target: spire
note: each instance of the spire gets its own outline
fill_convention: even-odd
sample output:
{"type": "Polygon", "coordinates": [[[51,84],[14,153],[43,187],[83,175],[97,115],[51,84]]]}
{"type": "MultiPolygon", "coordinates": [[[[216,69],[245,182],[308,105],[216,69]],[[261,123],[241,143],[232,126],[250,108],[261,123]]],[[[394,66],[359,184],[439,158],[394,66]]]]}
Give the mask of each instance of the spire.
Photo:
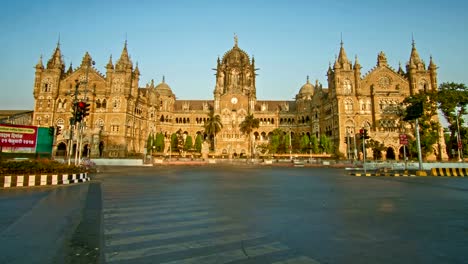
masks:
{"type": "Polygon", "coordinates": [[[138,62],[136,62],[136,66],[134,72],[136,75],[139,75],[140,73],[138,66],[138,62]]]}
{"type": "Polygon", "coordinates": [[[381,67],[383,66],[387,66],[387,59],[385,54],[382,50],[378,55],[377,62],[377,66],[381,67]]]}
{"type": "Polygon", "coordinates": [[[42,61],[42,56],[41,54],[38,62],[35,67],[37,69],[44,69],[44,67],[42,61]]]}
{"type": "Polygon", "coordinates": [[[73,71],[72,63],[70,61],[69,69],[68,67],[67,74],[71,74],[73,71]]]}
{"type": "Polygon", "coordinates": [[[238,37],[236,33],[234,33],[234,43],[235,45],[233,46],[238,47],[238,37]]]}
{"type": "Polygon", "coordinates": [[[124,47],[122,51],[121,55],[117,62],[116,67],[116,68],[121,69],[132,68],[132,63],[128,54],[127,45],[127,40],[125,40],[124,47]]]}
{"type": "Polygon", "coordinates": [[[409,62],[410,67],[414,67],[413,66],[417,68],[420,64],[423,64],[424,67],[424,64],[420,57],[416,48],[415,42],[413,37],[412,39],[412,49],[409,62]]]}
{"type": "Polygon", "coordinates": [[[93,62],[91,57],[88,52],[86,52],[82,60],[81,66],[80,67],[86,66],[90,66],[94,64],[94,62],[93,62]]]}
{"type": "Polygon", "coordinates": [[[348,60],[344,47],[343,42],[341,39],[340,46],[340,50],[338,58],[338,62],[340,63],[343,68],[344,64],[350,64],[349,60],[348,60]]]}
{"type": "Polygon", "coordinates": [[[397,73],[401,75],[405,75],[405,73],[401,65],[401,62],[399,62],[399,67],[397,73]]]}
{"type": "Polygon", "coordinates": [[[307,75],[307,82],[306,80],[307,84],[311,83],[309,81],[309,75],[307,75]]]}
{"type": "Polygon", "coordinates": [[[114,68],[112,61],[112,56],[111,54],[108,62],[106,66],[106,69],[111,70],[114,68]]]}
{"type": "Polygon", "coordinates": [[[355,62],[353,68],[355,70],[359,70],[361,69],[361,65],[359,64],[358,57],[359,56],[355,55],[355,62]]]}
{"type": "Polygon", "coordinates": [[[335,56],[335,61],[333,69],[336,69],[341,68],[341,65],[338,60],[336,54],[335,56]]]}
{"type": "Polygon", "coordinates": [[[64,68],[64,64],[63,62],[61,53],[60,48],[60,42],[57,42],[57,45],[55,49],[53,54],[47,63],[47,67],[48,69],[57,68],[62,69],[64,68]]]}
{"type": "Polygon", "coordinates": [[[333,72],[331,65],[331,62],[329,62],[329,66],[327,71],[327,75],[330,76],[333,72]]]}
{"type": "Polygon", "coordinates": [[[163,74],[162,79],[162,83],[165,83],[165,76],[163,74]]]}
{"type": "Polygon", "coordinates": [[[436,70],[437,68],[436,64],[433,62],[432,55],[430,57],[429,70],[436,70]]]}

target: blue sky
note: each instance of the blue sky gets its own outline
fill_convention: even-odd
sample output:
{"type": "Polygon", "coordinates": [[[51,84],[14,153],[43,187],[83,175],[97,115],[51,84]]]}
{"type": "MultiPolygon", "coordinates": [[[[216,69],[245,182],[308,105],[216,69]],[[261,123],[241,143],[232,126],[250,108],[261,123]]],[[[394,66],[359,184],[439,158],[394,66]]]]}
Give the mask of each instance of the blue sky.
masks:
{"type": "Polygon", "coordinates": [[[329,63],[333,61],[339,50],[341,34],[349,59],[358,54],[363,74],[375,66],[378,52],[384,51],[391,66],[397,69],[400,61],[404,67],[410,55],[412,34],[422,59],[428,64],[430,54],[439,68],[439,83],[449,81],[468,83],[466,42],[468,42],[467,19],[468,4],[463,1],[404,0],[385,1],[247,1],[124,1],[120,0],[96,1],[89,0],[75,1],[54,0],[34,1],[17,0],[2,3],[0,65],[0,109],[32,109],[34,102],[32,92],[34,80],[34,67],[42,53],[45,62],[50,58],[60,34],[61,49],[67,68],[71,61],[76,68],[87,50],[96,62],[95,68],[103,73],[111,53],[115,61],[119,57],[126,38],[132,62],[138,63],[141,74],[139,87],[144,87],[152,78],[157,83],[161,82],[163,74],[178,99],[212,99],[215,80],[213,76],[217,58],[233,47],[233,34],[238,34],[239,47],[255,57],[259,75],[257,79],[257,98],[261,100],[283,100],[292,99],[306,80],[308,74],[311,80],[317,79],[326,86],[326,73],[329,63]]]}

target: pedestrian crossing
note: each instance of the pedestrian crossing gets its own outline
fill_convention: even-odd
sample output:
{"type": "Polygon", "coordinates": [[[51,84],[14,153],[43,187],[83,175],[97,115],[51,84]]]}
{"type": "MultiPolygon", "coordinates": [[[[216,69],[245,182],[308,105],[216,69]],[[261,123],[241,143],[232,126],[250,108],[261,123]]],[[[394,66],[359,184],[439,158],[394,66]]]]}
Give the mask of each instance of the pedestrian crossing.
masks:
{"type": "Polygon", "coordinates": [[[166,194],[156,193],[152,185],[137,185],[129,187],[120,193],[114,190],[123,190],[118,182],[103,182],[103,209],[104,255],[106,263],[160,263],[173,264],[212,263],[249,262],[258,259],[263,263],[286,264],[294,263],[305,264],[316,264],[320,263],[309,257],[298,254],[292,249],[266,232],[258,232],[234,219],[218,208],[208,199],[197,199],[182,194],[172,193],[166,194]]]}

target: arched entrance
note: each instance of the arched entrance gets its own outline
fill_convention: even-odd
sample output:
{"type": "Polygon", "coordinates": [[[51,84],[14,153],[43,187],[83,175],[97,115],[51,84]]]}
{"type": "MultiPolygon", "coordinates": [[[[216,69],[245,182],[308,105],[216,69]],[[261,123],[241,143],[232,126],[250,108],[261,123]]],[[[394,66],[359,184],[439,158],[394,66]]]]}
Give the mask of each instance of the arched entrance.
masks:
{"type": "Polygon", "coordinates": [[[102,157],[104,148],[104,143],[102,140],[99,144],[99,157],[102,157]]]}
{"type": "Polygon", "coordinates": [[[66,156],[66,152],[67,148],[66,144],[63,142],[61,142],[57,145],[57,149],[56,156],[62,157],[66,156]]]}
{"type": "Polygon", "coordinates": [[[87,144],[85,144],[83,148],[82,157],[88,157],[89,145],[87,144]]]}
{"type": "Polygon", "coordinates": [[[408,147],[403,145],[403,146],[400,147],[399,152],[399,158],[400,160],[404,160],[405,152],[406,154],[406,156],[408,160],[409,154],[408,147]]]}
{"type": "Polygon", "coordinates": [[[388,149],[386,151],[386,159],[389,160],[395,160],[395,153],[393,149],[394,148],[388,147],[388,149]]]}

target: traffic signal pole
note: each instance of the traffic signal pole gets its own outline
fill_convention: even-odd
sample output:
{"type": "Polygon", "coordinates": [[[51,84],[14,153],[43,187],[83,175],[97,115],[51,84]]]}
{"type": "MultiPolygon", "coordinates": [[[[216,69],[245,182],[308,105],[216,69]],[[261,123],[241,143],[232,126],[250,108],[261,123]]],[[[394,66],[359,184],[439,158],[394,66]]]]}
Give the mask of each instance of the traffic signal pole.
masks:
{"type": "Polygon", "coordinates": [[[420,138],[419,129],[418,118],[416,118],[415,121],[415,125],[417,141],[418,156],[419,166],[419,171],[422,171],[422,156],[421,151],[420,138]]]}

